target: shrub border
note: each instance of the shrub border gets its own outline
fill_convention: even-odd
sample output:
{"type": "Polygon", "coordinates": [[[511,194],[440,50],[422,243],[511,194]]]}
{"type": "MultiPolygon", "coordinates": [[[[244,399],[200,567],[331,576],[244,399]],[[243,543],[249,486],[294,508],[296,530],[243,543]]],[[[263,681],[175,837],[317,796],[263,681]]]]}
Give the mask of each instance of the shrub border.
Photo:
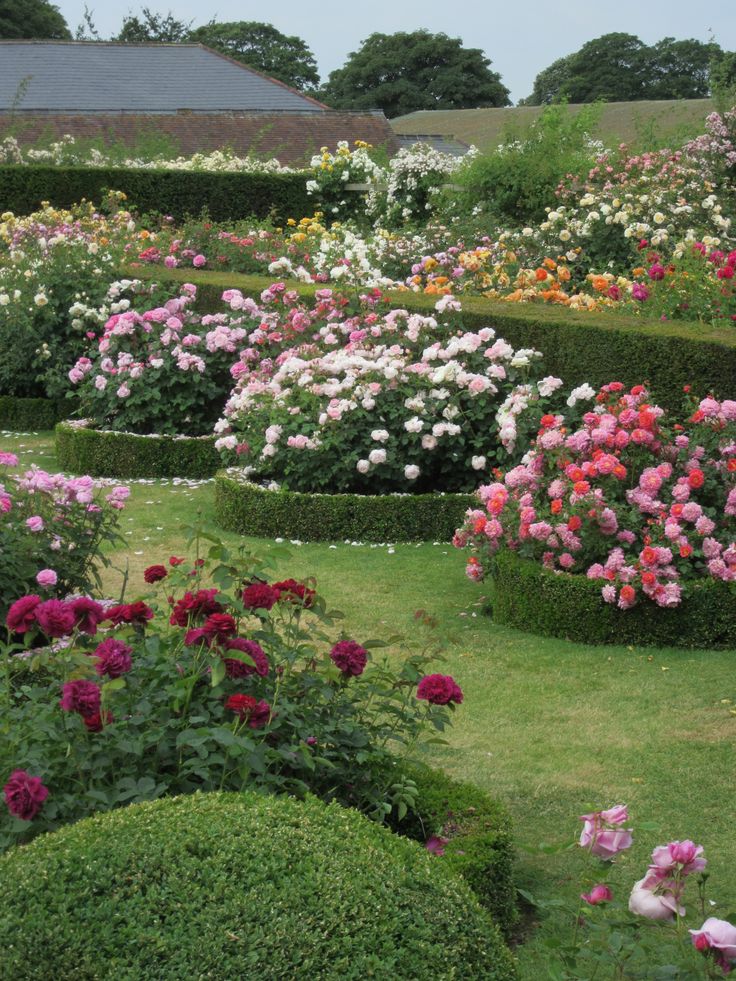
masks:
{"type": "Polygon", "coordinates": [[[712,649],[736,648],[736,589],[729,584],[713,580],[705,580],[675,608],[664,609],[647,600],[624,612],[601,599],[601,582],[589,580],[584,575],[550,571],[530,559],[521,559],[507,550],[494,557],[490,570],[490,613],[496,622],[529,632],[589,644],[611,644],[712,649]]]}
{"type": "Polygon", "coordinates": [[[509,938],[518,919],[513,871],[515,855],[513,843],[511,818],[505,806],[474,784],[454,779],[441,770],[422,763],[401,761],[391,776],[394,783],[400,775],[414,781],[418,789],[417,812],[400,821],[388,821],[393,830],[421,843],[433,834],[443,834],[448,838],[441,861],[465,880],[482,905],[491,915],[505,937],[509,938]]]}
{"type": "Polygon", "coordinates": [[[310,494],[285,490],[274,491],[232,476],[226,471],[219,471],[215,476],[215,517],[219,525],[227,531],[266,538],[283,537],[311,541],[342,541],[346,539],[380,543],[392,541],[449,541],[475,499],[472,494],[439,494],[407,495],[310,494]]]}
{"type": "Polygon", "coordinates": [[[88,474],[94,477],[115,477],[123,479],[185,477],[199,479],[212,477],[222,462],[214,446],[215,436],[198,437],[148,436],[97,430],[61,422],[55,428],[55,443],[59,469],[78,474],[88,474]]]}
{"type": "Polygon", "coordinates": [[[0,395],[0,429],[11,431],[45,431],[50,430],[69,413],[69,405],[46,398],[19,397],[6,395],[0,395]]]}

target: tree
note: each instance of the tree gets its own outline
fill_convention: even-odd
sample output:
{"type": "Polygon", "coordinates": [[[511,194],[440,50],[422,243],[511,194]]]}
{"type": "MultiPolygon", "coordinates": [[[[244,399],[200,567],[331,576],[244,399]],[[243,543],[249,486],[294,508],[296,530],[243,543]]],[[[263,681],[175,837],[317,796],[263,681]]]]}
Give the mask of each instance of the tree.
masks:
{"type": "Polygon", "coordinates": [[[199,42],[295,88],[302,90],[313,90],[320,83],[314,54],[300,37],[284,35],[271,24],[245,21],[220,23],[213,21],[190,32],[187,40],[199,42]]]}
{"type": "Polygon", "coordinates": [[[711,87],[714,96],[721,97],[728,99],[736,97],[736,52],[725,52],[721,51],[715,55],[710,67],[711,87]]]}
{"type": "Polygon", "coordinates": [[[509,105],[509,91],[502,83],[499,74],[490,70],[490,61],[481,50],[463,48],[461,39],[448,37],[445,33],[432,34],[424,29],[410,33],[372,34],[363,43],[359,51],[350,53],[345,66],[331,73],[320,94],[322,99],[334,108],[355,109],[381,108],[389,118],[423,109],[451,109],[509,105]]]}
{"type": "Polygon", "coordinates": [[[71,33],[65,20],[58,8],[45,0],[0,0],[0,39],[41,39],[64,40],[71,39],[71,33]]]}
{"type": "Polygon", "coordinates": [[[646,93],[645,97],[649,99],[693,99],[706,98],[710,93],[710,64],[721,52],[720,46],[714,43],[705,43],[692,39],[678,41],[669,37],[658,42],[649,49],[648,66],[648,81],[645,88],[646,93]]]}
{"type": "Polygon", "coordinates": [[[130,15],[124,18],[120,32],[113,40],[124,43],[138,44],[145,43],[179,43],[187,39],[191,26],[191,22],[185,23],[176,19],[170,10],[165,17],[155,13],[145,6],[140,16],[130,15]]]}
{"type": "Polygon", "coordinates": [[[564,96],[574,103],[593,102],[597,100],[612,101],[634,101],[644,98],[647,79],[647,46],[636,36],[619,32],[614,32],[588,42],[570,58],[570,75],[564,86],[564,96]]]}
{"type": "Polygon", "coordinates": [[[528,98],[520,100],[520,104],[534,106],[550,104],[562,100],[565,96],[565,88],[571,76],[571,64],[574,56],[571,55],[558,59],[536,76],[532,93],[528,98]]]}

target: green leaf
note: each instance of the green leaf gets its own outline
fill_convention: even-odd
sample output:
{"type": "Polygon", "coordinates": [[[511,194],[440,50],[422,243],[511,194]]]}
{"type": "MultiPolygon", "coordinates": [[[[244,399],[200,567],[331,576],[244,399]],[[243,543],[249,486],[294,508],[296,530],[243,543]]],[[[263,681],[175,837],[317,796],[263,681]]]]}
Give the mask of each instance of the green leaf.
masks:
{"type": "Polygon", "coordinates": [[[213,688],[218,686],[224,679],[226,675],[226,667],[224,663],[225,662],[218,658],[212,666],[211,673],[211,685],[213,688]]]}

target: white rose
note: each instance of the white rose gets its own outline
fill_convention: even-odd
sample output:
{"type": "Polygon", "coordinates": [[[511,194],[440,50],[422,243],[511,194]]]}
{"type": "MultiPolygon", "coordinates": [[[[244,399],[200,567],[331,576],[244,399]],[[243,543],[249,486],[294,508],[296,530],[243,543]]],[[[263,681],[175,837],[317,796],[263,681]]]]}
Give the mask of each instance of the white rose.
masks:
{"type": "Polygon", "coordinates": [[[375,449],[370,451],[368,458],[370,463],[374,465],[383,464],[386,460],[386,453],[385,449],[375,449]]]}
{"type": "Polygon", "coordinates": [[[483,470],[486,465],[486,456],[473,456],[471,460],[471,465],[474,470],[483,470]]]}
{"type": "Polygon", "coordinates": [[[388,431],[384,430],[375,430],[371,432],[371,440],[378,442],[385,442],[389,439],[389,435],[388,431]]]}
{"type": "Polygon", "coordinates": [[[415,480],[420,474],[420,468],[415,465],[407,465],[404,469],[404,475],[407,480],[415,480]]]}
{"type": "Polygon", "coordinates": [[[369,461],[365,459],[360,459],[356,465],[356,469],[362,474],[366,474],[370,467],[369,461]]]}

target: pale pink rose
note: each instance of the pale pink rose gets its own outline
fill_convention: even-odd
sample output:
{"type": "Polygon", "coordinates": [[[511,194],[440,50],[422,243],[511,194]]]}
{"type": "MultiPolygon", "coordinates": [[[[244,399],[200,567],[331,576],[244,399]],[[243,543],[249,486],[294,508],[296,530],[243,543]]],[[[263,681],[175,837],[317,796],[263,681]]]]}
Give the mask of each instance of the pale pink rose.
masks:
{"type": "Polygon", "coordinates": [[[591,854],[604,860],[609,860],[613,858],[620,852],[630,847],[633,841],[631,831],[617,827],[628,820],[628,813],[625,805],[617,805],[610,809],[581,816],[584,825],[579,844],[584,848],[589,850],[591,854]]]}
{"type": "Polygon", "coordinates": [[[676,902],[672,896],[655,892],[656,882],[649,880],[649,876],[637,881],[632,890],[629,901],[629,910],[633,913],[656,921],[671,921],[675,919],[677,910],[681,916],[685,915],[685,907],[678,907],[676,902]]]}
{"type": "Polygon", "coordinates": [[[690,839],[682,842],[677,841],[655,848],[652,854],[652,863],[649,867],[651,875],[658,880],[670,879],[678,873],[682,875],[687,875],[697,871],[702,871],[708,863],[701,856],[703,852],[703,846],[696,846],[690,839]]]}
{"type": "Polygon", "coordinates": [[[36,576],[36,580],[39,585],[46,587],[56,586],[58,579],[56,572],[50,569],[42,569],[36,576]]]}
{"type": "Polygon", "coordinates": [[[44,526],[44,522],[41,516],[33,516],[26,519],[26,524],[30,531],[35,533],[43,530],[44,526]]]}
{"type": "Polygon", "coordinates": [[[598,905],[602,903],[612,901],[613,895],[609,887],[603,884],[598,884],[592,888],[590,892],[581,894],[580,898],[590,905],[598,905]]]}

